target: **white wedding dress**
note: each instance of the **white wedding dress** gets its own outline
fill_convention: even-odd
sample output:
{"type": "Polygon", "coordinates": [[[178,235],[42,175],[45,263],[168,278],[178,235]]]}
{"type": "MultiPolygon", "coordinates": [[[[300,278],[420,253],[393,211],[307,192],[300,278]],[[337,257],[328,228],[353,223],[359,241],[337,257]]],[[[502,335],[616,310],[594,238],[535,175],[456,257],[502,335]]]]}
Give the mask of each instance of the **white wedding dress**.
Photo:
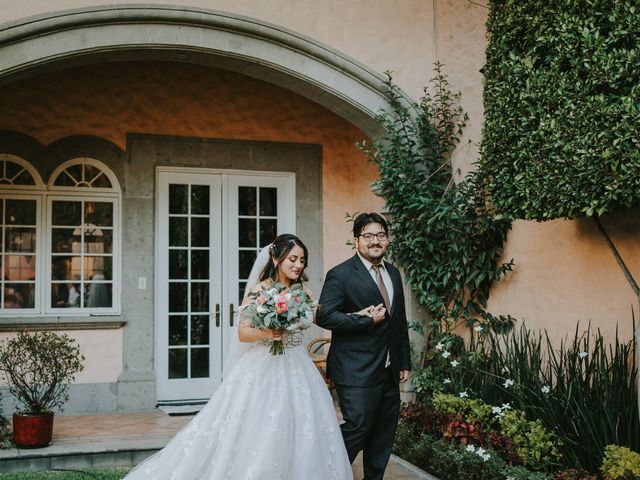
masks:
{"type": "Polygon", "coordinates": [[[286,332],[283,341],[286,353],[275,356],[268,352],[270,343],[264,341],[256,344],[243,354],[202,411],[175,436],[165,448],[143,462],[128,474],[128,480],[352,480],[353,476],[331,397],[321,376],[302,345],[302,331],[286,332]]]}

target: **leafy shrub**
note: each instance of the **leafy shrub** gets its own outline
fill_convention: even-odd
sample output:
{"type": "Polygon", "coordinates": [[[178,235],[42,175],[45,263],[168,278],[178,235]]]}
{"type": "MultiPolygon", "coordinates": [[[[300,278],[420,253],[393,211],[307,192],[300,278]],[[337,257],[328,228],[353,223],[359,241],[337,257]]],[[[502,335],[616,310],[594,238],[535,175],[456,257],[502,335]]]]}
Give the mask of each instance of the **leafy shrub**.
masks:
{"type": "Polygon", "coordinates": [[[424,470],[430,470],[432,454],[432,448],[437,439],[427,434],[421,433],[417,425],[408,422],[402,419],[400,419],[396,433],[393,452],[413,464],[424,470]]]}
{"type": "Polygon", "coordinates": [[[436,410],[430,406],[417,402],[412,402],[401,405],[400,418],[406,423],[413,426],[419,432],[430,434],[441,434],[443,427],[453,420],[453,416],[436,410]]]}
{"type": "Polygon", "coordinates": [[[556,464],[561,458],[557,445],[561,444],[560,440],[546,429],[540,420],[530,421],[526,419],[524,412],[516,410],[510,410],[505,412],[498,420],[501,428],[501,432],[511,438],[516,446],[516,450],[524,465],[529,468],[535,470],[547,470],[551,465],[556,464]]]}
{"type": "Polygon", "coordinates": [[[0,371],[9,385],[9,391],[22,407],[21,413],[32,414],[51,413],[55,408],[62,409],[68,398],[69,383],[75,379],[75,374],[83,369],[82,362],[84,358],[81,354],[77,342],[67,335],[44,331],[30,333],[23,330],[14,337],[4,341],[0,348],[0,371]]]}
{"type": "Polygon", "coordinates": [[[589,326],[584,334],[578,324],[575,333],[570,339],[561,341],[559,346],[544,333],[530,331],[524,326],[505,335],[497,335],[489,331],[471,345],[452,379],[451,391],[458,391],[463,387],[471,394],[491,404],[509,403],[515,408],[525,412],[528,418],[539,418],[548,429],[553,429],[564,442],[559,446],[567,467],[581,467],[593,473],[597,472],[607,444],[624,445],[636,451],[640,450],[640,421],[637,410],[628,406],[638,404],[636,353],[635,338],[625,343],[617,337],[609,345],[599,332],[593,332],[589,326]],[[513,385],[505,387],[507,380],[514,381],[513,385]],[[474,362],[467,359],[474,353],[474,362]]]}
{"type": "Polygon", "coordinates": [[[0,392],[0,449],[4,449],[11,448],[12,445],[11,440],[11,435],[9,423],[8,419],[4,415],[1,406],[2,400],[2,396],[0,392]]]}
{"type": "Polygon", "coordinates": [[[640,202],[640,91],[640,71],[637,67],[640,57],[640,11],[637,0],[531,0],[525,1],[491,0],[487,26],[489,41],[486,51],[484,101],[485,113],[481,165],[493,200],[498,209],[512,218],[547,220],[551,218],[599,215],[617,208],[636,205],[640,202]]]}
{"type": "Polygon", "coordinates": [[[601,469],[607,480],[625,479],[630,478],[632,479],[640,477],[640,454],[636,453],[625,447],[614,445],[608,445],[605,449],[605,454],[601,469]]]}
{"type": "Polygon", "coordinates": [[[584,470],[580,469],[568,469],[556,473],[553,478],[553,480],[598,480],[597,477],[584,470]]]}
{"type": "Polygon", "coordinates": [[[481,400],[457,397],[449,394],[435,394],[432,401],[435,410],[455,415],[460,415],[466,422],[476,422],[489,427],[494,423],[492,413],[492,407],[481,400]]]}
{"type": "Polygon", "coordinates": [[[522,460],[518,454],[516,445],[510,437],[497,431],[490,431],[488,435],[489,443],[490,447],[508,464],[518,464],[522,463],[522,460]]]}

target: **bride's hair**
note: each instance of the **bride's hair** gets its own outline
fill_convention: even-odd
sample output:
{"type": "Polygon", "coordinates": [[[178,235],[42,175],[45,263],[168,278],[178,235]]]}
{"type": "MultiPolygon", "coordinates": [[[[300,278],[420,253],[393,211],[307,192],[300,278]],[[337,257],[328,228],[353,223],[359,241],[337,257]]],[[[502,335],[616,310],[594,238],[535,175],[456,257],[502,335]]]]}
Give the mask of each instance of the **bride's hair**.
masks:
{"type": "Polygon", "coordinates": [[[261,273],[260,277],[260,281],[271,279],[277,282],[278,278],[277,268],[274,264],[273,259],[276,259],[278,265],[287,257],[294,246],[298,246],[303,249],[305,261],[303,269],[298,279],[300,281],[307,281],[308,278],[305,272],[309,259],[307,247],[298,237],[292,234],[283,234],[276,237],[271,244],[269,252],[270,254],[270,258],[267,264],[261,273]]]}

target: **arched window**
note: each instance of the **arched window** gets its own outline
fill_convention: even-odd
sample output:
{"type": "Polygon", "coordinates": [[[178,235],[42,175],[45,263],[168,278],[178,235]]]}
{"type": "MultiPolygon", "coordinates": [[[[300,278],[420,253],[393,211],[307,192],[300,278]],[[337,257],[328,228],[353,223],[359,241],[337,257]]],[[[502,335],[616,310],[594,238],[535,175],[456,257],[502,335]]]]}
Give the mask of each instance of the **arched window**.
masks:
{"type": "Polygon", "coordinates": [[[0,310],[4,313],[38,313],[40,306],[39,300],[41,269],[41,215],[42,193],[44,185],[36,170],[25,160],[17,156],[9,154],[0,154],[0,263],[2,270],[0,277],[0,310]]]}
{"type": "Polygon", "coordinates": [[[72,312],[103,313],[115,312],[118,308],[119,250],[118,246],[119,232],[120,189],[115,175],[101,162],[88,158],[78,158],[67,161],[57,168],[50,178],[47,199],[47,255],[49,261],[46,267],[48,290],[46,294],[46,311],[51,313],[72,312]]]}
{"type": "Polygon", "coordinates": [[[22,158],[8,154],[0,154],[0,263],[2,270],[0,277],[0,315],[59,315],[116,314],[119,310],[119,280],[120,188],[116,177],[108,167],[99,161],[91,158],[74,158],[57,167],[46,186],[34,167],[22,158]]]}

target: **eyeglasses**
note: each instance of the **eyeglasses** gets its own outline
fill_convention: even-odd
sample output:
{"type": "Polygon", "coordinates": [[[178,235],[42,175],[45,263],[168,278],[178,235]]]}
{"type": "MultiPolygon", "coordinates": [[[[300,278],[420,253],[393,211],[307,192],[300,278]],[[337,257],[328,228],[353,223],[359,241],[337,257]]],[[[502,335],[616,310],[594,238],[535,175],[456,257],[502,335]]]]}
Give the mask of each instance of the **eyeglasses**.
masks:
{"type": "Polygon", "coordinates": [[[374,237],[379,241],[387,241],[388,237],[387,233],[383,232],[380,232],[376,234],[368,233],[358,235],[363,238],[366,243],[371,243],[369,242],[373,241],[374,237]]]}

